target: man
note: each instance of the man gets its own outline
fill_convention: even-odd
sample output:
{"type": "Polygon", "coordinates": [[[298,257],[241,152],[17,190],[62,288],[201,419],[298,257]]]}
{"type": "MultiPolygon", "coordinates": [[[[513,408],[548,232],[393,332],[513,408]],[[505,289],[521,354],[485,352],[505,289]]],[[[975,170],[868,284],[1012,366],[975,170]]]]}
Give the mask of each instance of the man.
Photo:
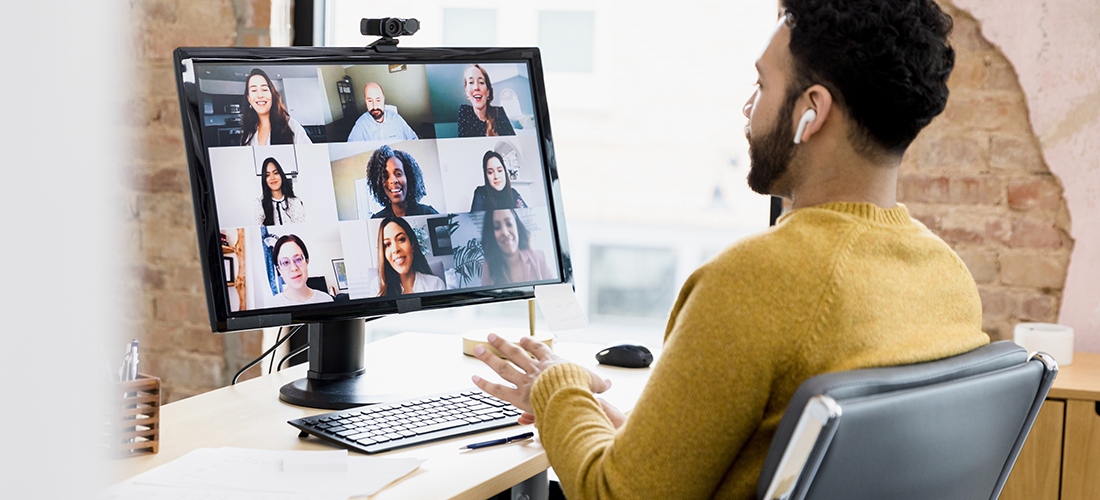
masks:
{"type": "Polygon", "coordinates": [[[418,136],[398,113],[395,106],[385,106],[385,97],[381,86],[374,82],[370,82],[364,88],[364,95],[367,112],[360,116],[353,127],[347,142],[360,141],[407,140],[417,140],[418,136]]]}
{"type": "Polygon", "coordinates": [[[523,422],[533,422],[568,498],[755,498],[758,476],[776,428],[794,391],[804,380],[821,373],[932,360],[967,351],[989,342],[981,327],[981,307],[974,280],[950,247],[909,216],[895,198],[897,171],[904,151],[922,128],[944,109],[954,53],[945,40],[952,22],[931,0],[784,0],[786,12],[757,65],[758,87],[745,107],[751,160],[750,187],[791,199],[794,208],[774,228],[738,242],[695,272],[685,283],[669,319],[663,353],[629,419],[593,396],[609,387],[609,382],[557,357],[540,344],[525,340],[521,344],[535,359],[494,337],[492,344],[507,355],[512,365],[480,349],[477,355],[515,388],[475,378],[477,386],[524,409],[523,422]]]}

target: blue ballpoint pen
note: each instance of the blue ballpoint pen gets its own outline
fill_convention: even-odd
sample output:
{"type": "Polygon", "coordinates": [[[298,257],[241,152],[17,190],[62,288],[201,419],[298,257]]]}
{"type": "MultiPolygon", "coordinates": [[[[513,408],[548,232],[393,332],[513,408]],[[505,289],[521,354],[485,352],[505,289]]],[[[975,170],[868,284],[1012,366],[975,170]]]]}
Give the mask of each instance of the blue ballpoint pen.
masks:
{"type": "Polygon", "coordinates": [[[517,441],[529,439],[534,436],[534,432],[528,432],[519,435],[471,444],[461,447],[460,450],[471,449],[475,449],[511,443],[517,441]]]}

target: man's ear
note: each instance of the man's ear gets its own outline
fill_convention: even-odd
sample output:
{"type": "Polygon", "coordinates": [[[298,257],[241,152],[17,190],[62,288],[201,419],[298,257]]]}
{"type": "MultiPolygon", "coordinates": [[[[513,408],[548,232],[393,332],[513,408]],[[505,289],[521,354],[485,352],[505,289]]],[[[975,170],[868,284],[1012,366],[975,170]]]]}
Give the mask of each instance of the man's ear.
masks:
{"type": "Polygon", "coordinates": [[[831,111],[833,100],[830,91],[818,83],[809,87],[804,93],[800,101],[806,103],[795,110],[798,118],[809,118],[803,127],[800,121],[797,132],[796,143],[810,140],[823,126],[831,111]],[[807,117],[807,111],[814,110],[812,118],[807,117]]]}

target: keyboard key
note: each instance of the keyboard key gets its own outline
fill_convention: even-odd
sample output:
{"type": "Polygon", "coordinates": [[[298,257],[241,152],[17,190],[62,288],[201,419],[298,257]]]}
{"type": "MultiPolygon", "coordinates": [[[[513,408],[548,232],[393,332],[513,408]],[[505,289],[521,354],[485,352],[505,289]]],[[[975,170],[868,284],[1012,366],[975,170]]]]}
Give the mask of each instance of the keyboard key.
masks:
{"type": "Polygon", "coordinates": [[[410,430],[419,435],[438,431],[448,429],[469,425],[467,422],[460,420],[438,423],[414,428],[410,430]]]}

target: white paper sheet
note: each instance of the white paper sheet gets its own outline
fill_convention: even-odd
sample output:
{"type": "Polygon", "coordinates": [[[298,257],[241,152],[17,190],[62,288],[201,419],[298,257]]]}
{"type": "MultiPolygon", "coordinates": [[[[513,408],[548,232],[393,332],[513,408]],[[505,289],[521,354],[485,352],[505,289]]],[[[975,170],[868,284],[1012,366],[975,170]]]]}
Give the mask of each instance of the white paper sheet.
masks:
{"type": "Polygon", "coordinates": [[[284,452],[282,471],[285,473],[338,472],[348,472],[349,455],[346,449],[326,451],[290,451],[284,452]]]}
{"type": "Polygon", "coordinates": [[[96,500],[348,500],[338,495],[308,495],[288,493],[254,492],[231,490],[213,490],[184,487],[140,485],[127,483],[113,487],[98,496],[96,500]]]}
{"type": "Polygon", "coordinates": [[[536,301],[547,323],[549,330],[554,331],[577,329],[588,327],[588,321],[576,297],[571,284],[565,283],[561,284],[535,286],[536,301]]]}
{"type": "Polygon", "coordinates": [[[217,449],[197,449],[172,462],[135,477],[133,483],[143,485],[207,488],[254,492],[291,493],[326,496],[330,495],[342,498],[371,495],[419,467],[424,460],[348,456],[346,471],[310,472],[283,472],[283,460],[289,454],[329,453],[307,451],[239,449],[226,447],[217,449]]]}

